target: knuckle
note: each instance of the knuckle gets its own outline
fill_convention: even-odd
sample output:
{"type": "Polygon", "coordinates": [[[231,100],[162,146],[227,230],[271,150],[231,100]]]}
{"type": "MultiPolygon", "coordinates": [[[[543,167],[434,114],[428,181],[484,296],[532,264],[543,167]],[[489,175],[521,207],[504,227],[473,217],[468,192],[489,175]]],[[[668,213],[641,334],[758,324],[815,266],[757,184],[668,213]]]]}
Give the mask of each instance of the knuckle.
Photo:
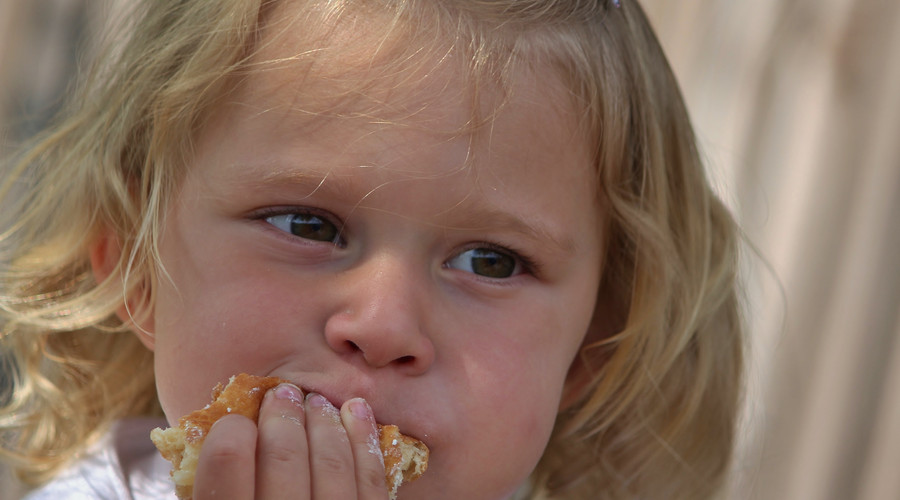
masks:
{"type": "Polygon", "coordinates": [[[231,464],[236,463],[241,464],[252,461],[251,455],[248,451],[248,447],[240,441],[236,440],[220,440],[207,447],[206,460],[216,468],[225,464],[231,464]]]}
{"type": "Polygon", "coordinates": [[[348,461],[337,455],[326,454],[317,456],[315,463],[317,467],[322,473],[339,477],[345,477],[352,473],[352,466],[348,461]]]}
{"type": "Polygon", "coordinates": [[[295,448],[288,446],[285,441],[277,440],[269,443],[260,450],[260,460],[264,461],[282,463],[289,463],[297,461],[300,457],[300,451],[295,448]]]}
{"type": "Polygon", "coordinates": [[[255,428],[249,420],[242,417],[238,418],[223,419],[213,427],[201,450],[201,457],[212,464],[244,463],[252,461],[255,448],[256,433],[255,428]]]}

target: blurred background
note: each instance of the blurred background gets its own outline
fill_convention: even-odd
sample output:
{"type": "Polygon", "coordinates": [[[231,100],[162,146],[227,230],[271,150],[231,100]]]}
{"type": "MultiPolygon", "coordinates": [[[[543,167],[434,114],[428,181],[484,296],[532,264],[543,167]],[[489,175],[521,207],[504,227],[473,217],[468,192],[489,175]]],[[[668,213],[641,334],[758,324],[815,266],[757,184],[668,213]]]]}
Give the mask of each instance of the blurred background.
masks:
{"type": "Polygon", "coordinates": [[[746,253],[751,356],[747,404],[734,485],[728,497],[737,500],[879,500],[900,499],[900,0],[645,0],[645,5],[682,84],[713,178],[739,218],[749,240],[765,261],[746,253]]]}
{"type": "MultiPolygon", "coordinates": [[[[745,273],[750,356],[746,407],[728,500],[900,500],[900,0],[645,0],[641,3],[651,18],[681,82],[713,181],[746,231],[745,273]]],[[[94,38],[121,0],[0,0],[0,152],[39,129],[57,107],[82,54],[90,55],[94,38]]],[[[0,471],[0,498],[18,498],[22,491],[8,472],[0,471]]]]}

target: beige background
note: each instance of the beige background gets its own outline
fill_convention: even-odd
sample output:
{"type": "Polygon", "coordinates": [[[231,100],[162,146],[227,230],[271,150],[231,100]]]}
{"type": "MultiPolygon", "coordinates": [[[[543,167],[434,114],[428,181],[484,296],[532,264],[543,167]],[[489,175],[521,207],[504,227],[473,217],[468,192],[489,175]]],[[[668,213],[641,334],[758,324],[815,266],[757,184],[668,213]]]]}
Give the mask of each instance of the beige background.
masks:
{"type": "MultiPolygon", "coordinates": [[[[643,4],[654,23],[682,83],[715,184],[736,213],[760,259],[747,249],[746,272],[751,358],[746,410],[734,483],[726,498],[737,500],[880,500],[900,498],[900,220],[900,2],[895,0],[646,0],[643,4]]],[[[97,30],[105,9],[102,0],[0,0],[0,141],[12,141],[39,126],[74,65],[73,41],[97,30]]],[[[0,499],[19,496],[8,478],[0,481],[0,499]]]]}
{"type": "Polygon", "coordinates": [[[748,264],[752,361],[748,406],[732,499],[884,500],[900,498],[900,228],[900,4],[897,0],[647,0],[645,4],[680,78],[712,169],[751,240],[770,263],[774,276],[759,260],[748,264]]]}

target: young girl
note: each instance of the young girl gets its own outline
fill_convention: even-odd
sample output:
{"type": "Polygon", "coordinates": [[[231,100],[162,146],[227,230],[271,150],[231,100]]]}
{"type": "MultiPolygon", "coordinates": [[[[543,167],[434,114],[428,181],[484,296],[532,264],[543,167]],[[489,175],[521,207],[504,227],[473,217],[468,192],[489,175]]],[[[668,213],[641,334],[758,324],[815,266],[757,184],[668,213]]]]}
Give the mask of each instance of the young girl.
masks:
{"type": "Polygon", "coordinates": [[[2,347],[12,385],[0,414],[3,455],[27,482],[46,485],[35,497],[157,498],[171,494],[168,467],[149,443],[148,429],[161,423],[133,418],[164,415],[169,423],[208,402],[210,388],[239,371],[291,380],[266,395],[258,425],[240,416],[226,417],[211,430],[198,466],[194,498],[386,498],[381,461],[367,447],[375,422],[394,423],[432,449],[428,472],[400,490],[400,499],[586,498],[696,499],[713,497],[726,478],[740,390],[742,340],[735,281],[737,238],[733,221],[708,186],[677,85],[640,7],[632,0],[391,0],[155,1],[137,8],[59,122],[3,174],[2,347]]]}

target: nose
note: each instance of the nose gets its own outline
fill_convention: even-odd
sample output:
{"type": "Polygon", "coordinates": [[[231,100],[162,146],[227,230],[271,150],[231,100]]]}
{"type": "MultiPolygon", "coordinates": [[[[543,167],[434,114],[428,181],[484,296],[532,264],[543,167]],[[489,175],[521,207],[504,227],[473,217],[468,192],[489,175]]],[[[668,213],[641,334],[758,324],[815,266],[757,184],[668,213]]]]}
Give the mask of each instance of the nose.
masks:
{"type": "Polygon", "coordinates": [[[356,357],[372,368],[395,367],[407,374],[416,375],[426,372],[433,362],[435,355],[434,346],[427,332],[423,331],[426,309],[426,300],[421,279],[416,277],[405,259],[398,256],[383,255],[369,259],[344,273],[340,280],[342,286],[341,299],[337,309],[328,319],[325,326],[326,341],[332,350],[344,356],[356,357]]]}

